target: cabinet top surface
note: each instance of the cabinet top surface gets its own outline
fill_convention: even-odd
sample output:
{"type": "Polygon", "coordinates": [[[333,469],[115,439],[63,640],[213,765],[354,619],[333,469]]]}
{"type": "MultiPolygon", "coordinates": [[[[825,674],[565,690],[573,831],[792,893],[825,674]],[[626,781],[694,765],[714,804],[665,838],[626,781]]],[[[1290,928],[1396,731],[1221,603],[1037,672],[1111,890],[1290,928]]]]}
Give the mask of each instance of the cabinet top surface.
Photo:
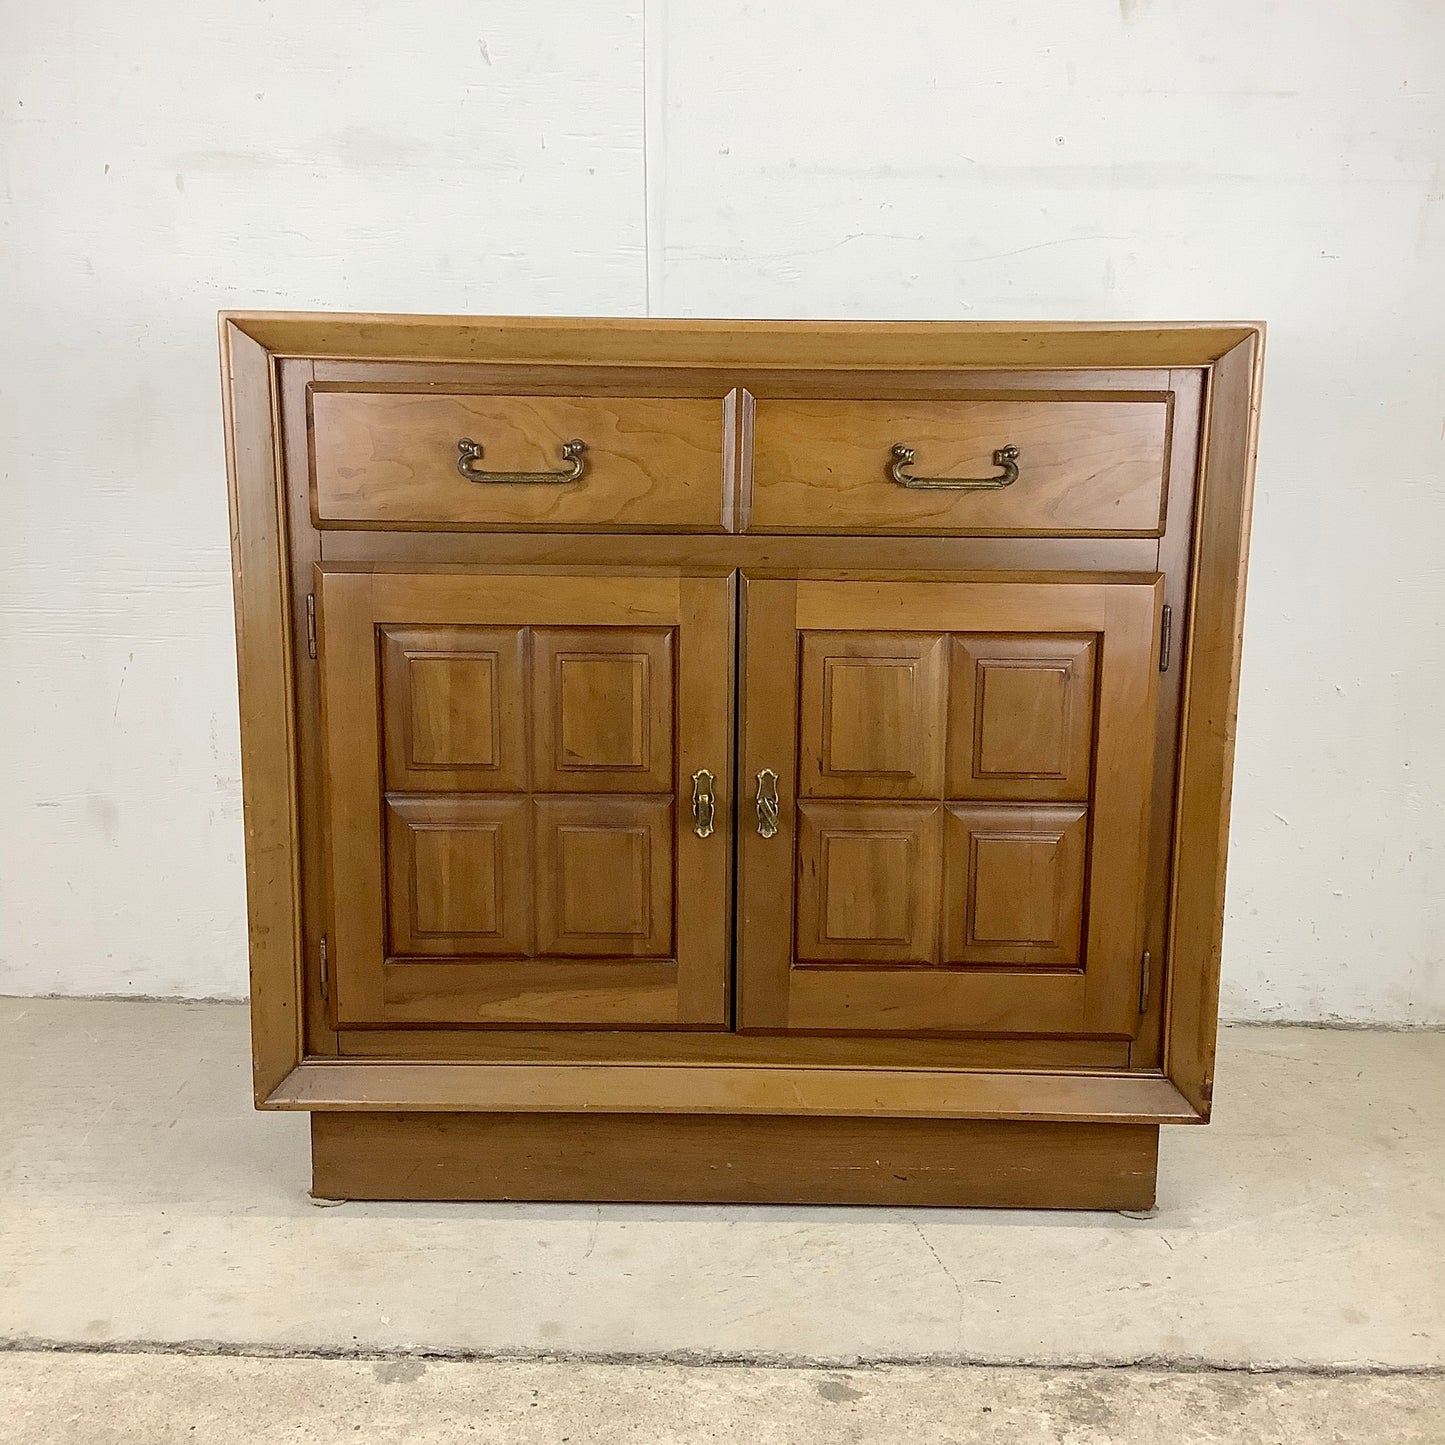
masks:
{"type": "Polygon", "coordinates": [[[989,367],[1057,368],[1207,366],[1244,342],[1262,342],[1265,327],[1260,322],[833,321],[410,315],[228,311],[218,317],[224,339],[233,327],[274,354],[331,358],[579,364],[888,368],[989,367]]]}

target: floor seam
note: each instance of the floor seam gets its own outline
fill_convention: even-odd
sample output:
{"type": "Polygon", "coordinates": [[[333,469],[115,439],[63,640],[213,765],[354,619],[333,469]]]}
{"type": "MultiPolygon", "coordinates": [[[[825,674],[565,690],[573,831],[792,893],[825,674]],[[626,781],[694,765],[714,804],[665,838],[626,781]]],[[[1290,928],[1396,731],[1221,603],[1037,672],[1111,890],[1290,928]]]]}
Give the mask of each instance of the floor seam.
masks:
{"type": "Polygon", "coordinates": [[[1396,1365],[1374,1362],[1358,1363],[1242,1362],[1195,1356],[1151,1354],[1105,1359],[1055,1358],[998,1358],[954,1352],[855,1356],[797,1356],[745,1351],[565,1351],[541,1349],[451,1349],[428,1347],[302,1347],[212,1340],[87,1342],[17,1338],[0,1340],[0,1354],[141,1355],[371,1362],[395,1360],[471,1363],[550,1363],[569,1365],[683,1366],[693,1368],[749,1368],[829,1371],[924,1367],[1078,1371],[1145,1370],[1181,1374],[1287,1375],[1326,1378],[1445,1377],[1445,1364],[1396,1365]]]}

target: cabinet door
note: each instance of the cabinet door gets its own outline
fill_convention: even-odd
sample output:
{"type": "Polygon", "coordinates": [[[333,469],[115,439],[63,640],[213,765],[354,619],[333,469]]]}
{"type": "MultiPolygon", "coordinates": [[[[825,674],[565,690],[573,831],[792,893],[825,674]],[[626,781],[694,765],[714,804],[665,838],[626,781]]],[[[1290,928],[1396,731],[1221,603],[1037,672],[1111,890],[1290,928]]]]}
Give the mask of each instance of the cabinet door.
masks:
{"type": "Polygon", "coordinates": [[[1115,582],[745,580],[739,859],[740,1027],[746,1030],[1132,1035],[1137,1025],[1161,587],[1153,577],[1115,582]]]}
{"type": "Polygon", "coordinates": [[[317,579],[331,910],[328,928],[337,1023],[721,1027],[729,1023],[732,584],[726,577],[370,572],[321,566],[317,579]]]}

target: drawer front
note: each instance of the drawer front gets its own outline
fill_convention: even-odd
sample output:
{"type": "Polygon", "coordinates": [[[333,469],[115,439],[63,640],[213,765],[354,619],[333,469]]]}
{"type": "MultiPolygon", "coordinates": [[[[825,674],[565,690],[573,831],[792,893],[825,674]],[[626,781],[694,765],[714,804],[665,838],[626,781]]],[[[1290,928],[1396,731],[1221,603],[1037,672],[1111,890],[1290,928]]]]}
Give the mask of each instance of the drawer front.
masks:
{"type": "Polygon", "coordinates": [[[317,388],[309,395],[308,418],[313,515],[318,527],[376,526],[428,529],[569,529],[725,531],[732,515],[732,398],[523,395],[469,395],[317,388]],[[575,439],[583,442],[580,475],[564,448],[575,439]],[[463,458],[462,441],[481,448],[463,458]]]}
{"type": "Polygon", "coordinates": [[[1121,400],[1116,393],[1101,398],[859,401],[843,400],[759,399],[754,411],[750,530],[778,532],[1120,535],[1162,535],[1171,408],[1168,393],[1135,393],[1121,400]],[[895,446],[912,449],[911,462],[895,455],[895,446]]]}

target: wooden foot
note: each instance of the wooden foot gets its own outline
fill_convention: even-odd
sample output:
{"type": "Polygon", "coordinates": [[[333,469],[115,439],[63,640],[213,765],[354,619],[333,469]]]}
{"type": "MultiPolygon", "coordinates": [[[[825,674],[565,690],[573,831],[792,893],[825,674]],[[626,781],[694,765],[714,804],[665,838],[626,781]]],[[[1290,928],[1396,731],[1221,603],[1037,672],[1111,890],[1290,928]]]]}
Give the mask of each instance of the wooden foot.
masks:
{"type": "Polygon", "coordinates": [[[313,1195],[344,1199],[853,1204],[1148,1210],[1154,1202],[1159,1127],[1139,1124],[1093,1124],[825,1117],[316,1112],[312,1114],[313,1195]]]}

